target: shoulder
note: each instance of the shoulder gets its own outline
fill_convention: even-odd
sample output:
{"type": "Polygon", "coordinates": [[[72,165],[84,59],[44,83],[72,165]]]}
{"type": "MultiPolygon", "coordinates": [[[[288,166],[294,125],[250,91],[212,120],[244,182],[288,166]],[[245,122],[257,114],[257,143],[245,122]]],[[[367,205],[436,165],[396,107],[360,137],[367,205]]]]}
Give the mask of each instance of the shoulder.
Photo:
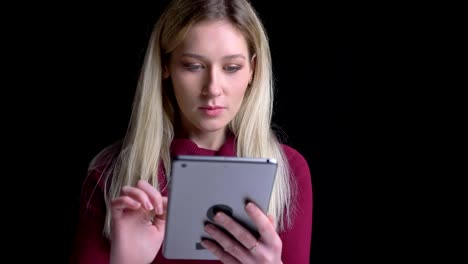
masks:
{"type": "Polygon", "coordinates": [[[91,184],[96,185],[103,188],[106,182],[105,175],[109,175],[113,168],[118,156],[119,152],[120,145],[113,144],[105,148],[92,159],[88,166],[88,171],[87,176],[84,183],[90,182],[91,184]]]}
{"type": "Polygon", "coordinates": [[[102,176],[108,174],[112,171],[115,164],[118,158],[121,147],[121,143],[120,141],[108,146],[101,151],[92,159],[88,165],[88,173],[85,182],[89,180],[100,186],[103,186],[105,182],[102,176]]]}
{"type": "Polygon", "coordinates": [[[81,209],[85,213],[103,213],[105,208],[105,203],[104,201],[106,185],[108,186],[110,183],[112,172],[118,153],[116,146],[111,145],[95,156],[89,164],[87,173],[82,183],[81,192],[81,209]]]}
{"type": "Polygon", "coordinates": [[[309,168],[308,163],[304,156],[297,150],[290,146],[285,144],[281,144],[284,153],[287,158],[289,165],[290,166],[292,170],[302,169],[306,169],[308,172],[309,168]]]}
{"type": "Polygon", "coordinates": [[[305,188],[312,184],[311,179],[311,171],[308,163],[305,157],[297,150],[290,146],[284,144],[280,144],[282,145],[283,152],[286,157],[288,162],[287,166],[291,174],[291,179],[294,184],[295,185],[300,188],[305,188]]]}

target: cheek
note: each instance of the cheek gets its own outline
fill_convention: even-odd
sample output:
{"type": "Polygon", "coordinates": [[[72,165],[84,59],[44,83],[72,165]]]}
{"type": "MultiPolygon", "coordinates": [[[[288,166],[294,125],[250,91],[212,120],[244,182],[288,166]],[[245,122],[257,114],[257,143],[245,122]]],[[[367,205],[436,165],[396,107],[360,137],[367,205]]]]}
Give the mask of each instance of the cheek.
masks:
{"type": "Polygon", "coordinates": [[[196,81],[186,77],[187,76],[179,75],[174,75],[173,78],[173,84],[174,90],[176,95],[181,97],[188,96],[193,96],[193,92],[194,94],[196,90],[196,81]]]}
{"type": "Polygon", "coordinates": [[[236,93],[236,94],[245,92],[246,88],[247,88],[249,79],[248,80],[248,75],[244,73],[240,73],[242,74],[232,76],[228,75],[224,76],[224,85],[229,88],[228,89],[232,91],[232,93],[236,93]]]}
{"type": "Polygon", "coordinates": [[[198,74],[193,74],[185,72],[176,72],[172,77],[173,83],[176,88],[181,92],[190,94],[195,93],[200,90],[200,87],[202,83],[202,76],[198,74]]]}
{"type": "Polygon", "coordinates": [[[179,87],[179,89],[175,89],[175,95],[179,108],[190,108],[191,103],[194,97],[195,96],[185,89],[179,87]]]}
{"type": "Polygon", "coordinates": [[[179,109],[185,109],[190,108],[191,103],[191,98],[195,97],[193,96],[195,95],[191,94],[189,89],[186,88],[188,88],[185,83],[184,83],[179,80],[180,81],[173,82],[174,93],[179,109]]]}
{"type": "Polygon", "coordinates": [[[245,86],[242,86],[238,87],[232,91],[231,92],[231,99],[234,104],[235,102],[235,106],[236,104],[239,108],[244,98],[246,90],[246,88],[245,86]]]}

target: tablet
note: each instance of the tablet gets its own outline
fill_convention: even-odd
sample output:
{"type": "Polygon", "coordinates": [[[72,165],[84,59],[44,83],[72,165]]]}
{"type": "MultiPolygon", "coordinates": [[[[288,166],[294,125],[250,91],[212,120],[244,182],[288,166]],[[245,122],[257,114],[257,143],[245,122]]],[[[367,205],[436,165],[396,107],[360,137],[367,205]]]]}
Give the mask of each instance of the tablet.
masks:
{"type": "Polygon", "coordinates": [[[202,238],[211,238],[204,230],[204,225],[209,222],[218,226],[213,219],[216,212],[221,211],[231,216],[258,236],[258,233],[255,226],[245,211],[246,201],[252,201],[265,212],[267,212],[273,187],[278,162],[274,159],[214,156],[196,156],[183,155],[175,157],[172,161],[171,177],[169,184],[168,203],[165,236],[163,247],[163,256],[168,259],[195,259],[212,260],[218,258],[201,245],[202,238]]]}

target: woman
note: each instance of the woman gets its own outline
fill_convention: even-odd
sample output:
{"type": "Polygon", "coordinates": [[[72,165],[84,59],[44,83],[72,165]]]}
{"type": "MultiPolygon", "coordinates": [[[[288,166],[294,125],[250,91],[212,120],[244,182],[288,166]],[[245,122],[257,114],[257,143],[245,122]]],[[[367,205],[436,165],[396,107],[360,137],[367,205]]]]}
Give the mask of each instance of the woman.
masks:
{"type": "Polygon", "coordinates": [[[206,225],[205,230],[215,241],[206,240],[201,243],[224,263],[309,263],[312,222],[312,191],[310,171],[304,157],[292,148],[280,143],[271,129],[273,98],[273,84],[270,52],[266,33],[252,6],[246,0],[175,0],[170,3],[156,24],[150,40],[136,93],[129,127],[124,139],[100,152],[92,161],[83,187],[80,217],[72,262],[91,263],[217,263],[209,260],[167,260],[162,255],[161,246],[164,240],[165,214],[167,203],[167,185],[170,174],[171,157],[175,155],[209,155],[277,158],[278,169],[269,209],[266,215],[253,202],[246,205],[246,211],[261,232],[258,239],[227,215],[220,213],[215,217],[216,221],[234,236],[228,237],[213,225],[206,225]]]}

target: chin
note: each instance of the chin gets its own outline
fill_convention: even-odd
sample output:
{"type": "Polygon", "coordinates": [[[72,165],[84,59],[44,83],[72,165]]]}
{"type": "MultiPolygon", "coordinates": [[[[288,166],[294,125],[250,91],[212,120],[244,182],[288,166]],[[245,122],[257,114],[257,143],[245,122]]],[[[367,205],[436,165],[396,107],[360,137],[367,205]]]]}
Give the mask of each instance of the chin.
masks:
{"type": "Polygon", "coordinates": [[[196,126],[200,129],[199,130],[206,132],[214,132],[218,131],[223,130],[227,127],[228,123],[224,122],[204,122],[196,126]]]}

